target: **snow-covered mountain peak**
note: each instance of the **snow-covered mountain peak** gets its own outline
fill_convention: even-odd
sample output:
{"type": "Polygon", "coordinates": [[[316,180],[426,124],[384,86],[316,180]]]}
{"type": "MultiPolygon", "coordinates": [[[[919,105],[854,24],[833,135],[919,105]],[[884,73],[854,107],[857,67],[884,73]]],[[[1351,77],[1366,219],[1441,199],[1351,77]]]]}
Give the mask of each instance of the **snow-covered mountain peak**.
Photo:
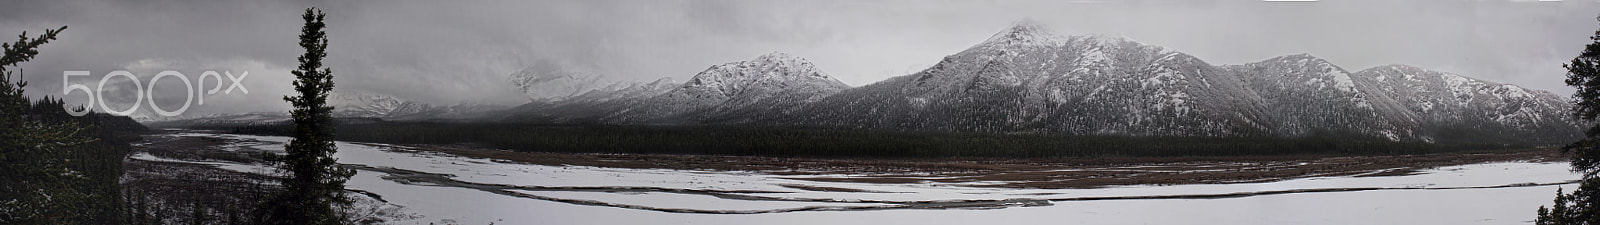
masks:
{"type": "Polygon", "coordinates": [[[759,62],[772,63],[778,64],[799,65],[810,65],[810,62],[802,58],[791,55],[786,53],[780,52],[769,52],[771,53],[764,54],[751,61],[759,62]]]}
{"type": "Polygon", "coordinates": [[[993,35],[981,45],[1059,45],[1067,41],[1068,37],[1057,34],[1047,28],[1041,23],[1028,19],[1024,19],[1016,22],[1009,27],[993,35]]]}
{"type": "MultiPolygon", "coordinates": [[[[605,116],[604,120],[621,121],[645,121],[656,120],[665,124],[686,118],[718,118],[738,120],[747,120],[751,117],[774,116],[778,114],[767,110],[794,108],[849,87],[816,68],[809,62],[802,58],[783,53],[773,52],[749,60],[715,65],[697,74],[685,83],[648,99],[636,109],[629,109],[605,116]]],[[[671,80],[662,79],[651,84],[669,84],[671,80]]]]}
{"type": "Polygon", "coordinates": [[[1014,22],[1011,26],[1007,28],[1008,33],[1017,33],[1021,34],[1028,33],[1036,33],[1047,34],[1051,32],[1043,23],[1030,19],[1026,18],[1014,22]]]}
{"type": "Polygon", "coordinates": [[[1276,57],[1259,62],[1249,64],[1245,66],[1272,71],[1266,74],[1286,77],[1297,82],[1302,82],[1319,87],[1326,87],[1330,85],[1338,90],[1349,92],[1356,92],[1356,87],[1350,72],[1325,59],[1317,57],[1307,53],[1301,53],[1276,57]]]}
{"type": "Polygon", "coordinates": [[[1285,67],[1294,69],[1294,71],[1284,71],[1291,72],[1283,75],[1304,75],[1309,74],[1324,75],[1343,76],[1349,72],[1329,61],[1306,53],[1301,53],[1276,57],[1259,62],[1247,64],[1254,66],[1266,66],[1285,67]]]}
{"type": "Polygon", "coordinates": [[[727,63],[713,66],[691,78],[684,86],[702,86],[714,88],[722,95],[731,97],[737,89],[741,89],[745,86],[760,83],[784,83],[783,80],[814,80],[826,83],[842,83],[814,67],[812,63],[802,58],[779,52],[773,52],[758,57],[752,60],[727,63]]]}

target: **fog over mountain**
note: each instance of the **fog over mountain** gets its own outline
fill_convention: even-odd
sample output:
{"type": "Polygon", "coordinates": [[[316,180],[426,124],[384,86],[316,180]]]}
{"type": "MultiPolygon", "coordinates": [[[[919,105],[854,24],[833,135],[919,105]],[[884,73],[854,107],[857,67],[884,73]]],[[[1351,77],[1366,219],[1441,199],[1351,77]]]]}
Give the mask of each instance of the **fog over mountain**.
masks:
{"type": "MultiPolygon", "coordinates": [[[[810,60],[817,69],[849,86],[862,86],[932,68],[946,56],[988,39],[995,29],[1027,17],[1062,35],[1108,34],[1174,50],[1215,65],[1242,65],[1304,52],[1345,69],[1401,64],[1567,95],[1559,65],[1574,56],[1596,25],[1593,16],[1600,3],[1585,1],[1545,2],[1495,1],[1337,1],[1311,2],[1201,1],[963,1],[931,3],[920,1],[698,1],[419,1],[400,3],[373,1],[242,1],[163,0],[138,2],[91,0],[83,1],[20,1],[0,10],[0,31],[12,34],[71,25],[59,40],[44,47],[39,58],[22,65],[32,96],[62,93],[61,71],[90,70],[93,75],[71,81],[93,87],[110,70],[130,70],[147,83],[156,72],[173,69],[193,78],[205,70],[251,72],[243,84],[250,92],[206,96],[207,105],[193,105],[185,116],[285,110],[281,97],[289,92],[289,72],[298,49],[293,46],[301,9],[312,5],[328,11],[331,43],[329,62],[341,90],[359,91],[437,105],[488,102],[511,106],[549,97],[532,96],[506,77],[542,65],[559,65],[569,72],[592,74],[604,79],[594,83],[577,82],[567,86],[583,89],[652,81],[666,76],[684,82],[710,65],[741,61],[776,51],[810,60]]],[[[125,109],[136,101],[133,85],[117,77],[104,90],[109,107],[125,109]]],[[[161,88],[154,92],[157,104],[170,110],[182,105],[183,89],[161,88]]],[[[67,97],[69,103],[85,103],[81,92],[67,97]]],[[[144,86],[177,87],[177,79],[144,86]]]]}

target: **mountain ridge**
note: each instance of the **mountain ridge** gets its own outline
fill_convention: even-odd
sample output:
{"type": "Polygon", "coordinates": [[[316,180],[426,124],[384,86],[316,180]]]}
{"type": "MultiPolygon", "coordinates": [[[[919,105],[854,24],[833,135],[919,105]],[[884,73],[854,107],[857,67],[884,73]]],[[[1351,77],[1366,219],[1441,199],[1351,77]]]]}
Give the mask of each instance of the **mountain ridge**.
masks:
{"type": "MultiPolygon", "coordinates": [[[[751,60],[712,66],[678,88],[635,105],[612,106],[628,119],[597,119],[590,122],[617,124],[734,124],[967,132],[1036,132],[1093,135],[1172,136],[1302,136],[1323,133],[1343,133],[1386,138],[1390,140],[1433,142],[1442,137],[1466,132],[1505,140],[1521,138],[1543,142],[1574,136],[1575,123],[1561,113],[1569,105],[1554,95],[1518,86],[1485,81],[1411,66],[1387,65],[1352,72],[1327,60],[1306,53],[1290,54],[1238,65],[1213,65],[1195,56],[1119,36],[1101,35],[1059,36],[1036,22],[1020,21],[969,48],[953,54],[924,70],[861,86],[815,86],[818,92],[773,85],[742,89],[769,94],[801,94],[806,97],[766,103],[758,101],[730,101],[732,94],[720,80],[702,80],[702,76],[734,65],[763,66],[772,53],[751,60]],[[1394,76],[1430,78],[1416,83],[1392,83],[1394,76]],[[1380,68],[1417,68],[1384,72],[1380,68]],[[686,89],[701,84],[705,89],[686,89]]],[[[821,73],[810,70],[786,74],[821,73]]]]}

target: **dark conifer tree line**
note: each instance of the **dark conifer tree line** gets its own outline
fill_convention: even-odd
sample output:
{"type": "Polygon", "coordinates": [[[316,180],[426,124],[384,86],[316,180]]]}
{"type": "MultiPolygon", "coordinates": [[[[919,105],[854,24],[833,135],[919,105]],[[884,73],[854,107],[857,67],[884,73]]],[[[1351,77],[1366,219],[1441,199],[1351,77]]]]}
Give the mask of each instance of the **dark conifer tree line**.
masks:
{"type": "Polygon", "coordinates": [[[23,92],[28,83],[21,79],[25,74],[16,66],[37,56],[41,46],[55,39],[66,27],[44,31],[42,35],[30,38],[24,32],[16,42],[0,44],[4,51],[0,59],[0,224],[115,224],[131,222],[131,213],[126,205],[118,182],[122,172],[121,161],[131,150],[131,142],[136,141],[146,128],[127,117],[96,113],[73,117],[63,110],[70,107],[60,100],[48,96],[32,102],[23,92]]]}

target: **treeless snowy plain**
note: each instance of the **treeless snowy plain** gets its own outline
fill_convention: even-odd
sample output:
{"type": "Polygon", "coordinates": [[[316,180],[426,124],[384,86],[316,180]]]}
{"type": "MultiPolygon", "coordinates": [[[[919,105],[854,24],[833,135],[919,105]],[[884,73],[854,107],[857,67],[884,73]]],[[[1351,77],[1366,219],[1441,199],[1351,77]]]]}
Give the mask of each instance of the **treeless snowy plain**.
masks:
{"type": "MultiPolygon", "coordinates": [[[[1367,177],[1344,176],[1304,178],[1262,183],[1149,186],[1145,185],[1086,189],[1031,189],[970,187],[961,183],[928,183],[890,184],[805,181],[792,178],[869,176],[873,174],[776,175],[749,171],[716,171],[532,165],[491,159],[468,158],[392,145],[338,142],[340,162],[359,169],[346,188],[371,192],[415,217],[389,221],[396,224],[894,224],[982,224],[1062,222],[1080,224],[1530,224],[1537,206],[1549,204],[1558,186],[1578,178],[1564,163],[1504,162],[1433,168],[1414,175],[1367,177]]],[[[224,148],[251,148],[280,151],[287,137],[186,133],[174,135],[211,136],[235,141],[224,148]]],[[[268,173],[267,167],[216,161],[197,162],[233,171],[268,173]]],[[[138,153],[133,160],[182,161],[138,153]]]]}

